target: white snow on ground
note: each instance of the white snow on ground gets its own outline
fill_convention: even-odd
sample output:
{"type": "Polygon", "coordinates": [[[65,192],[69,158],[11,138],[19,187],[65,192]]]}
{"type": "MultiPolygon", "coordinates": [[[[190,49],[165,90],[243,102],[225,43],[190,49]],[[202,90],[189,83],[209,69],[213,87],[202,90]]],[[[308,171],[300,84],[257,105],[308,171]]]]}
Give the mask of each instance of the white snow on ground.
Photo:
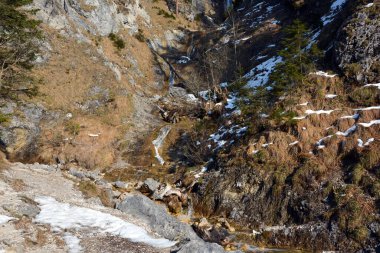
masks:
{"type": "Polygon", "coordinates": [[[324,137],[317,141],[316,145],[319,147],[320,146],[325,146],[321,144],[325,141],[323,140],[325,140],[330,138],[334,136],[333,135],[329,135],[325,137],[324,137]]]}
{"type": "Polygon", "coordinates": [[[369,138],[366,143],[363,144],[363,140],[359,139],[358,140],[358,146],[363,148],[365,146],[370,146],[368,145],[376,139],[373,138],[369,138]]]}
{"type": "Polygon", "coordinates": [[[83,248],[80,245],[80,239],[77,237],[69,233],[65,233],[65,234],[63,237],[64,240],[68,248],[69,248],[68,253],[78,253],[82,252],[83,248]]]}
{"type": "Polygon", "coordinates": [[[331,99],[337,97],[337,95],[333,94],[327,94],[326,93],[325,98],[331,99]]]}
{"type": "Polygon", "coordinates": [[[355,115],[347,116],[342,116],[341,119],[355,119],[355,120],[359,118],[359,114],[357,113],[353,114],[355,115]]]}
{"type": "Polygon", "coordinates": [[[15,218],[4,215],[0,215],[0,225],[3,224],[4,224],[11,220],[14,220],[15,218]]]}
{"type": "Polygon", "coordinates": [[[275,56],[265,61],[249,71],[244,77],[248,79],[247,86],[252,88],[255,87],[266,84],[268,82],[270,73],[274,70],[275,66],[282,61],[282,58],[280,57],[275,56]]]}
{"type": "Polygon", "coordinates": [[[162,165],[163,165],[165,161],[164,160],[160,155],[159,153],[159,149],[162,145],[165,139],[169,132],[170,132],[171,128],[170,126],[165,126],[159,130],[161,131],[160,132],[158,136],[155,140],[152,141],[152,143],[154,146],[155,152],[155,156],[160,163],[162,165]]]}
{"type": "MultiPolygon", "coordinates": [[[[209,140],[212,140],[215,144],[216,142],[217,146],[216,148],[220,148],[226,144],[228,142],[225,140],[223,140],[223,138],[229,135],[235,135],[238,137],[242,136],[248,129],[248,127],[240,127],[237,125],[235,125],[229,128],[223,127],[219,128],[217,132],[213,134],[211,134],[209,140]]],[[[229,143],[233,143],[233,140],[232,142],[229,143]]]]}
{"type": "Polygon", "coordinates": [[[322,21],[324,26],[332,22],[335,16],[340,10],[344,4],[345,4],[347,0],[335,0],[332,4],[330,8],[330,9],[329,13],[321,18],[321,22],[322,21]]]}
{"type": "Polygon", "coordinates": [[[335,134],[337,135],[344,136],[346,137],[353,132],[356,131],[357,127],[358,126],[354,125],[348,129],[344,132],[339,131],[335,134]]]}
{"type": "Polygon", "coordinates": [[[314,114],[319,114],[317,115],[322,114],[329,114],[333,112],[335,110],[316,110],[318,111],[310,110],[306,110],[305,113],[309,115],[314,114]]]}
{"type": "Polygon", "coordinates": [[[306,103],[297,104],[300,106],[307,106],[309,102],[304,102],[306,103]]]}
{"type": "Polygon", "coordinates": [[[299,142],[300,141],[295,141],[293,142],[288,144],[288,146],[292,146],[298,144],[299,142]]]}
{"type": "MultiPolygon", "coordinates": [[[[112,235],[127,239],[133,242],[140,242],[159,248],[164,248],[171,247],[177,243],[163,238],[158,239],[152,238],[143,228],[127,222],[115,216],[91,209],[74,206],[56,201],[54,198],[42,196],[35,199],[42,211],[34,218],[34,222],[48,224],[52,227],[53,231],[63,231],[70,229],[92,228],[92,233],[112,234],[112,235]]],[[[73,238],[69,238],[70,243],[74,242],[73,238]]]]}
{"type": "Polygon", "coordinates": [[[364,6],[367,8],[369,8],[373,6],[374,4],[375,3],[370,3],[364,6]]]}
{"type": "Polygon", "coordinates": [[[237,97],[233,95],[230,95],[228,99],[227,97],[227,103],[225,107],[227,109],[233,109],[237,106],[235,104],[237,100],[237,97]]]}
{"type": "Polygon", "coordinates": [[[364,111],[371,110],[380,109],[380,106],[373,106],[369,107],[356,109],[353,110],[355,111],[364,111]]]}
{"type": "Polygon", "coordinates": [[[334,74],[329,74],[325,72],[321,71],[316,71],[318,72],[313,72],[309,74],[314,75],[323,76],[328,78],[332,78],[338,75],[334,74]]]}
{"type": "Polygon", "coordinates": [[[367,140],[367,142],[363,145],[366,146],[367,146],[376,139],[372,138],[371,138],[367,140]]]}
{"type": "Polygon", "coordinates": [[[362,87],[378,87],[376,88],[380,89],[380,83],[375,83],[377,84],[367,84],[362,87]]]}
{"type": "Polygon", "coordinates": [[[301,120],[306,118],[306,116],[296,116],[298,117],[293,117],[294,120],[301,120]]]}
{"type": "Polygon", "coordinates": [[[357,123],[360,125],[367,128],[367,127],[371,127],[373,125],[380,124],[380,119],[378,120],[373,120],[368,123],[357,123]]]}
{"type": "Polygon", "coordinates": [[[269,142],[269,143],[262,144],[261,146],[264,148],[268,147],[269,145],[273,145],[273,142],[269,142]]]}

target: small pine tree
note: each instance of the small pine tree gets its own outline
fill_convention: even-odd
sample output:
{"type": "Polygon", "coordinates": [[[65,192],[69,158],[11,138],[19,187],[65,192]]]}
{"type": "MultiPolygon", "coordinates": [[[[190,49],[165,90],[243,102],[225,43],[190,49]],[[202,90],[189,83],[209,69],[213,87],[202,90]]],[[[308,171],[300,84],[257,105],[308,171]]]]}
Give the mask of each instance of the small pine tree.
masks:
{"type": "Polygon", "coordinates": [[[273,89],[272,91],[273,95],[278,96],[295,88],[299,85],[305,85],[306,75],[315,68],[316,63],[322,54],[321,52],[315,44],[308,48],[311,43],[309,36],[310,33],[307,27],[304,23],[297,19],[292,24],[285,28],[284,33],[285,33],[285,37],[282,42],[283,49],[278,54],[283,58],[283,62],[279,63],[275,68],[270,77],[269,85],[271,85],[273,89]]]}

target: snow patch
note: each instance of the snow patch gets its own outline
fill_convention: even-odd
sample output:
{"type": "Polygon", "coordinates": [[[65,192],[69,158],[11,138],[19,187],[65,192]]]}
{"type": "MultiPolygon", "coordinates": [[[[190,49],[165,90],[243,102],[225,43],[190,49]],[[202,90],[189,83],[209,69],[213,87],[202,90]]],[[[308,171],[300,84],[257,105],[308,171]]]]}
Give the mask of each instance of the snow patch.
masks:
{"type": "Polygon", "coordinates": [[[371,110],[380,109],[380,106],[373,106],[369,107],[356,109],[353,110],[355,111],[364,111],[371,110]]]}
{"type": "Polygon", "coordinates": [[[363,141],[364,140],[358,139],[358,146],[364,148],[362,147],[369,146],[369,144],[375,140],[374,138],[369,138],[366,142],[365,144],[363,141]]]}
{"type": "Polygon", "coordinates": [[[357,120],[359,118],[359,114],[355,113],[354,115],[348,116],[342,116],[341,119],[353,119],[357,120]]]}
{"type": "Polygon", "coordinates": [[[252,88],[255,87],[263,85],[267,83],[269,79],[269,76],[274,69],[277,64],[281,62],[282,62],[282,58],[280,57],[275,56],[265,61],[249,71],[244,77],[248,79],[247,86],[252,88]]]}
{"type": "Polygon", "coordinates": [[[289,144],[288,145],[288,146],[292,146],[298,144],[299,142],[300,141],[295,141],[289,144]]]}
{"type": "Polygon", "coordinates": [[[356,131],[357,127],[358,126],[354,125],[348,129],[344,132],[339,131],[335,134],[338,135],[346,137],[355,131],[356,131]]]}
{"type": "Polygon", "coordinates": [[[336,15],[341,9],[343,5],[348,1],[346,0],[335,0],[332,4],[330,8],[330,9],[329,13],[321,18],[322,23],[323,21],[323,26],[325,26],[332,22],[336,15]]]}
{"type": "Polygon", "coordinates": [[[380,83],[375,83],[377,84],[367,84],[362,87],[378,87],[376,88],[380,89],[380,83]]]}
{"type": "Polygon", "coordinates": [[[268,147],[269,145],[273,145],[273,142],[269,142],[269,143],[262,144],[261,146],[264,148],[268,147]]]}
{"type": "Polygon", "coordinates": [[[334,94],[327,94],[326,93],[325,98],[332,99],[338,96],[334,94]]]}
{"type": "MultiPolygon", "coordinates": [[[[50,225],[54,231],[60,232],[69,229],[74,229],[78,230],[82,228],[92,228],[93,233],[109,234],[130,240],[130,241],[144,243],[159,248],[164,248],[171,247],[177,243],[163,238],[156,239],[148,235],[148,233],[144,229],[136,225],[127,222],[113,215],[87,208],[70,205],[66,203],[61,203],[50,197],[42,196],[35,199],[42,211],[34,218],[34,222],[50,225]]],[[[78,241],[69,236],[67,238],[70,245],[78,246],[78,241]]]]}
{"type": "Polygon", "coordinates": [[[0,215],[0,225],[3,224],[4,224],[10,221],[15,219],[15,218],[4,215],[0,215]]]}
{"type": "Polygon", "coordinates": [[[380,119],[378,120],[373,120],[368,123],[357,123],[360,125],[366,128],[369,127],[371,127],[373,125],[380,124],[380,119]]]}
{"type": "Polygon", "coordinates": [[[163,165],[165,161],[164,160],[160,155],[159,153],[159,149],[162,145],[165,139],[169,132],[170,132],[171,128],[170,126],[165,126],[159,130],[161,131],[160,132],[158,136],[155,140],[152,141],[152,143],[154,146],[155,152],[155,156],[160,163],[162,165],[163,165]]]}
{"type": "Polygon", "coordinates": [[[301,120],[306,118],[306,116],[296,116],[298,117],[293,117],[294,120],[301,120]]]}
{"type": "Polygon", "coordinates": [[[64,240],[68,248],[69,248],[68,253],[78,253],[82,252],[83,248],[80,245],[80,239],[77,237],[69,233],[65,233],[65,234],[63,237],[64,240]]]}
{"type": "Polygon", "coordinates": [[[306,110],[305,113],[309,115],[314,114],[319,114],[317,115],[322,114],[329,114],[333,112],[335,110],[316,110],[318,111],[310,110],[306,110]]]}
{"type": "Polygon", "coordinates": [[[338,75],[336,74],[329,74],[325,72],[321,71],[316,71],[318,72],[313,72],[309,74],[321,76],[329,78],[332,78],[338,75]]]}

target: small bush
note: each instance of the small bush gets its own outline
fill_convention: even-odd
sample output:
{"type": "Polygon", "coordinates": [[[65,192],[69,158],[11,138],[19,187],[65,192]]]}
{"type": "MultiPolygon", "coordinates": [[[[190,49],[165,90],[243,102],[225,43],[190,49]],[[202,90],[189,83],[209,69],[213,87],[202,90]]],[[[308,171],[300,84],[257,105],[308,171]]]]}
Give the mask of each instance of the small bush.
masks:
{"type": "Polygon", "coordinates": [[[125,43],[123,39],[117,35],[113,33],[110,33],[109,36],[108,36],[111,41],[113,41],[114,46],[118,49],[120,50],[121,49],[125,48],[125,43]]]}
{"type": "Polygon", "coordinates": [[[359,88],[354,91],[349,95],[349,99],[363,106],[370,106],[375,104],[379,102],[380,98],[379,93],[375,90],[377,89],[365,88],[359,88]]]}
{"type": "Polygon", "coordinates": [[[162,15],[166,18],[172,19],[174,20],[176,19],[174,15],[171,13],[166,12],[165,10],[159,9],[158,13],[156,14],[161,15],[162,15]]]}
{"type": "Polygon", "coordinates": [[[9,116],[4,114],[0,113],[0,124],[5,123],[9,121],[9,116]]]}
{"type": "Polygon", "coordinates": [[[378,165],[380,165],[380,154],[377,149],[372,149],[370,150],[369,150],[361,157],[360,162],[365,169],[370,170],[374,167],[378,165]]]}
{"type": "Polygon", "coordinates": [[[145,42],[146,40],[144,33],[142,29],[138,29],[138,34],[137,32],[134,36],[137,40],[141,42],[145,42]]]}
{"type": "Polygon", "coordinates": [[[356,77],[358,73],[360,73],[362,70],[361,66],[359,65],[361,64],[356,63],[352,63],[347,65],[346,65],[344,69],[344,74],[349,78],[356,77]]]}
{"type": "Polygon", "coordinates": [[[364,169],[361,164],[356,164],[353,169],[352,171],[351,180],[353,184],[359,184],[362,178],[364,173],[364,169]]]}
{"type": "Polygon", "coordinates": [[[297,122],[297,120],[294,120],[294,117],[298,116],[297,115],[295,112],[291,111],[285,111],[285,110],[281,108],[277,108],[279,109],[274,110],[272,114],[271,115],[271,119],[274,120],[276,125],[284,124],[290,126],[295,125],[297,122]]]}
{"type": "Polygon", "coordinates": [[[79,124],[74,122],[68,122],[66,125],[65,130],[70,133],[70,134],[75,136],[79,134],[80,130],[80,128],[81,128],[79,124]]]}
{"type": "Polygon", "coordinates": [[[83,193],[85,197],[89,198],[93,197],[97,197],[98,195],[98,190],[95,184],[89,181],[81,181],[78,186],[79,190],[83,193]]]}

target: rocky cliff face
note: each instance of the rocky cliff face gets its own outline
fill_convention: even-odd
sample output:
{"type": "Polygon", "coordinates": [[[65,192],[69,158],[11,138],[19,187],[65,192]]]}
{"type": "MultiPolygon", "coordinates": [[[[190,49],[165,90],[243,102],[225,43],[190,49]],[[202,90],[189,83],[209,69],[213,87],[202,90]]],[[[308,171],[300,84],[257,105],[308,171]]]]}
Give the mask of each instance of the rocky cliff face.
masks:
{"type": "Polygon", "coordinates": [[[379,82],[379,33],[379,7],[375,4],[370,3],[366,5],[358,7],[357,11],[344,23],[339,33],[335,48],[336,61],[339,67],[343,70],[350,71],[355,75],[357,80],[363,83],[374,83],[379,82]]]}

